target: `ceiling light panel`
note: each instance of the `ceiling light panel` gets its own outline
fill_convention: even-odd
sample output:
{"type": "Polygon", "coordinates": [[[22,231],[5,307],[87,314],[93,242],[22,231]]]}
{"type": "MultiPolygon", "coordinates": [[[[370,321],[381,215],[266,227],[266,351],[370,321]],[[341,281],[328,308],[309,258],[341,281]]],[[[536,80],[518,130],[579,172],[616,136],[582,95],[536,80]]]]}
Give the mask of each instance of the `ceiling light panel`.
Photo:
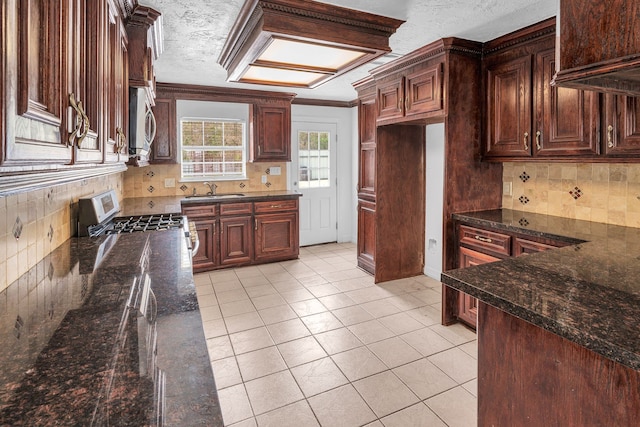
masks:
{"type": "Polygon", "coordinates": [[[388,39],[404,21],[314,1],[284,0],[248,0],[243,7],[228,37],[218,61],[227,71],[227,81],[245,82],[311,88],[315,87],[330,79],[355,68],[391,51],[388,39]],[[266,68],[274,69],[267,73],[266,68]]]}

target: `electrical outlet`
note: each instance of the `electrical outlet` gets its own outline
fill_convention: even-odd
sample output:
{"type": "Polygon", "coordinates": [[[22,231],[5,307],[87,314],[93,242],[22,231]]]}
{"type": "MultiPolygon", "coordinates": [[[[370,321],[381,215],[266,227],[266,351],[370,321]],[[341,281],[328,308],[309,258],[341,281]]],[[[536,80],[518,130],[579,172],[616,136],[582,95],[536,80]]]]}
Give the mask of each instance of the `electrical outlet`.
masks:
{"type": "Polygon", "coordinates": [[[264,184],[268,183],[267,182],[267,177],[266,175],[262,175],[261,178],[261,182],[264,184]]]}
{"type": "Polygon", "coordinates": [[[274,166],[270,167],[270,174],[275,176],[280,175],[281,175],[281,167],[277,166],[274,166]]]}
{"type": "Polygon", "coordinates": [[[503,196],[511,196],[512,194],[512,182],[503,182],[503,196]]]}
{"type": "Polygon", "coordinates": [[[167,178],[164,180],[164,184],[165,188],[171,188],[175,187],[175,178],[167,178]]]}

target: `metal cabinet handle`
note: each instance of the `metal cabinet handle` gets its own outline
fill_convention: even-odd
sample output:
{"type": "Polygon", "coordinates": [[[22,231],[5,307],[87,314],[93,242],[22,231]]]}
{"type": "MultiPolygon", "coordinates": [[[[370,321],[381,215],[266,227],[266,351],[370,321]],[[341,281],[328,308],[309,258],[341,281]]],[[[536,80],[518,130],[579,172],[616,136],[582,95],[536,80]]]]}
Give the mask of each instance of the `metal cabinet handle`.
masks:
{"type": "Polygon", "coordinates": [[[613,140],[613,126],[611,125],[610,124],[607,128],[607,145],[609,148],[613,148],[614,147],[613,140]]]}
{"type": "Polygon", "coordinates": [[[398,108],[398,110],[402,110],[403,100],[403,99],[401,96],[398,100],[397,110],[398,108]]]}
{"type": "Polygon", "coordinates": [[[524,134],[524,141],[523,139],[524,144],[524,148],[525,150],[529,150],[528,140],[529,134],[530,133],[526,132],[524,134]]]}
{"type": "Polygon", "coordinates": [[[257,232],[258,228],[258,224],[257,220],[254,220],[254,225],[255,223],[254,230],[256,230],[257,232]]]}
{"type": "Polygon", "coordinates": [[[473,237],[476,239],[482,242],[488,243],[492,243],[492,239],[484,237],[477,235],[473,237]]]}
{"type": "Polygon", "coordinates": [[[270,208],[282,208],[282,205],[271,205],[270,208]]]}
{"type": "Polygon", "coordinates": [[[540,142],[541,138],[541,131],[537,131],[536,134],[536,146],[538,150],[541,150],[541,146],[540,142]]]}

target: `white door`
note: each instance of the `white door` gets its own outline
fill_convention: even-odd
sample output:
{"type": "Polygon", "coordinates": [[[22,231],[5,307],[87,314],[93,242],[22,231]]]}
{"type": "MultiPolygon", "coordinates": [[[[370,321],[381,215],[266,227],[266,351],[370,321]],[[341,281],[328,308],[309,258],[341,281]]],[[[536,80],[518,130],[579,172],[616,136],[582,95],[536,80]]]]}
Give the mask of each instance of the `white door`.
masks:
{"type": "Polygon", "coordinates": [[[300,199],[300,246],[306,246],[337,241],[337,212],[336,159],[337,127],[335,123],[292,122],[292,161],[289,175],[292,189],[303,193],[300,199]]]}

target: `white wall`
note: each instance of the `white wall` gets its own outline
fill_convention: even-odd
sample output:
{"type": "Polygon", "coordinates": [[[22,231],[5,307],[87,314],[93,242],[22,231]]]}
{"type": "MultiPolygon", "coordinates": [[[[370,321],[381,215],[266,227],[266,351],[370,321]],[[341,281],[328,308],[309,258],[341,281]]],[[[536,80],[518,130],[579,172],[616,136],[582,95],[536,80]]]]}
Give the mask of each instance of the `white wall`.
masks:
{"type": "MultiPolygon", "coordinates": [[[[355,219],[355,182],[353,178],[353,168],[354,164],[353,149],[354,144],[357,151],[357,138],[354,138],[354,127],[357,135],[357,116],[355,121],[351,108],[327,107],[300,105],[293,104],[292,109],[292,122],[308,122],[335,123],[337,127],[337,206],[338,242],[346,242],[355,241],[355,233],[354,229],[355,219]]],[[[292,189],[290,181],[288,189],[292,189]]],[[[287,175],[292,176],[289,170],[287,175]]]]}
{"type": "Polygon", "coordinates": [[[439,280],[442,269],[443,258],[442,254],[443,230],[443,208],[444,168],[444,148],[445,142],[444,123],[426,126],[426,186],[425,253],[425,262],[424,273],[428,276],[439,280]]]}

